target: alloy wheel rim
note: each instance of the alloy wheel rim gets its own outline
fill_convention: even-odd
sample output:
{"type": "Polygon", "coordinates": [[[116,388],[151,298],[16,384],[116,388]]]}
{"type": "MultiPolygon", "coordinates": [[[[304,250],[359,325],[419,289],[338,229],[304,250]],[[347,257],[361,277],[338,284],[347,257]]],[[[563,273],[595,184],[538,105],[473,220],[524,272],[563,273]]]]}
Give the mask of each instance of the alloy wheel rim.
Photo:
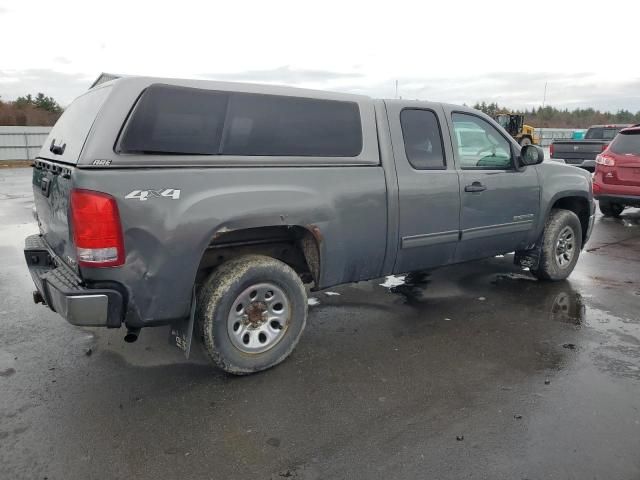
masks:
{"type": "Polygon", "coordinates": [[[561,231],[556,242],[555,255],[557,264],[562,268],[566,268],[571,262],[575,253],[575,231],[569,226],[565,226],[561,231]]]}

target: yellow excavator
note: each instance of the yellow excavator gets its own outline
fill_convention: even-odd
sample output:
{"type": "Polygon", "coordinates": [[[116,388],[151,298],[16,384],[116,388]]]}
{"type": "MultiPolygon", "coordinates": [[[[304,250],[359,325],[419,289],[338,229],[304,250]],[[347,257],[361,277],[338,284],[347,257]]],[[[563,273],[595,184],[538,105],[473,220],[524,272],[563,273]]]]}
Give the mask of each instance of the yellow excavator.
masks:
{"type": "Polygon", "coordinates": [[[538,145],[540,140],[536,132],[534,127],[524,124],[524,116],[516,114],[503,113],[496,115],[495,119],[521,146],[532,144],[538,145]]]}

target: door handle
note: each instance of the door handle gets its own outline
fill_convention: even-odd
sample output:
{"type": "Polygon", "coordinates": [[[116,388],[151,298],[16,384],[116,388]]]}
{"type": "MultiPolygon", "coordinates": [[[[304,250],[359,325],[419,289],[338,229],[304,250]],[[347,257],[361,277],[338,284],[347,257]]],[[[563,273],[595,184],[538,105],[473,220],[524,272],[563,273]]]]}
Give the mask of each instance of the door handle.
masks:
{"type": "Polygon", "coordinates": [[[485,186],[481,183],[477,181],[476,181],[469,185],[465,186],[465,192],[480,192],[485,191],[487,187],[485,186]]]}

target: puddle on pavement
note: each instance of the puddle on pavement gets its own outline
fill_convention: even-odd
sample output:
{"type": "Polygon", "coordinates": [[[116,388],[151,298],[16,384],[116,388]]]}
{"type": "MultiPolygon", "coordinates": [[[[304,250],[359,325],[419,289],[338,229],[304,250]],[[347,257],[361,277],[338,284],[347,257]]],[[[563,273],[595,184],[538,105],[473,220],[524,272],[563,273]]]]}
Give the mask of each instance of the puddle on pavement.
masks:
{"type": "Polygon", "coordinates": [[[549,318],[554,321],[571,324],[578,326],[584,323],[586,309],[582,297],[579,293],[571,291],[562,291],[555,295],[551,303],[551,307],[549,313],[549,318]]]}
{"type": "MultiPolygon", "coordinates": [[[[533,301],[537,302],[546,314],[549,320],[587,329],[586,336],[577,339],[577,345],[570,343],[566,344],[574,347],[569,349],[586,352],[597,368],[607,374],[640,380],[640,319],[620,316],[596,307],[592,295],[583,295],[574,288],[570,281],[554,283],[541,283],[519,274],[498,274],[493,284],[499,292],[522,293],[518,298],[529,304],[533,301]],[[592,338],[588,333],[596,334],[592,338]]],[[[514,302],[505,296],[507,302],[514,302]]],[[[623,287],[624,283],[620,282],[619,287],[623,287]]]]}
{"type": "MultiPolygon", "coordinates": [[[[404,276],[389,276],[380,285],[387,288],[389,292],[398,296],[408,305],[429,305],[425,300],[434,296],[434,290],[450,290],[452,282],[462,287],[463,291],[455,291],[455,296],[462,298],[491,298],[491,308],[498,312],[503,311],[520,310],[535,318],[566,325],[567,338],[561,331],[549,332],[550,337],[544,340],[539,352],[540,364],[552,370],[564,369],[567,358],[587,360],[604,373],[614,376],[640,379],[640,319],[621,317],[597,308],[596,296],[580,292],[577,284],[570,281],[556,282],[538,282],[530,273],[519,271],[486,273],[487,269],[475,271],[471,270],[469,274],[454,269],[450,278],[427,272],[410,273],[404,276]],[[568,333],[578,329],[584,332],[573,337],[568,333]],[[576,347],[572,349],[562,347],[566,343],[576,347]]],[[[630,282],[616,281],[615,288],[630,288],[630,282]]],[[[603,279],[596,277],[589,280],[602,283],[603,279]]]]}
{"type": "Polygon", "coordinates": [[[589,309],[589,326],[602,332],[605,338],[592,353],[593,360],[597,368],[606,373],[618,377],[630,378],[640,381],[640,326],[637,321],[618,317],[604,311],[596,309],[589,309]]]}

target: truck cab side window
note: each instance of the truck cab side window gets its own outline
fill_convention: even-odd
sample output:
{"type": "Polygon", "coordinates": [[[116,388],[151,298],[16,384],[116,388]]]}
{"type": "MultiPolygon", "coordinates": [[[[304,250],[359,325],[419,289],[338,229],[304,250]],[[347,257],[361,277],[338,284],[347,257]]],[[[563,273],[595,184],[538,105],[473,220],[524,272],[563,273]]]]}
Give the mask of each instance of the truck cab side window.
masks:
{"type": "Polygon", "coordinates": [[[454,129],[454,141],[462,169],[496,169],[500,170],[512,168],[511,148],[509,142],[488,122],[474,115],[459,113],[453,113],[452,118],[454,129]]]}
{"type": "Polygon", "coordinates": [[[432,111],[416,109],[403,109],[400,115],[401,124],[406,155],[407,159],[413,168],[420,170],[427,169],[446,169],[443,147],[439,124],[436,116],[432,111]]]}

